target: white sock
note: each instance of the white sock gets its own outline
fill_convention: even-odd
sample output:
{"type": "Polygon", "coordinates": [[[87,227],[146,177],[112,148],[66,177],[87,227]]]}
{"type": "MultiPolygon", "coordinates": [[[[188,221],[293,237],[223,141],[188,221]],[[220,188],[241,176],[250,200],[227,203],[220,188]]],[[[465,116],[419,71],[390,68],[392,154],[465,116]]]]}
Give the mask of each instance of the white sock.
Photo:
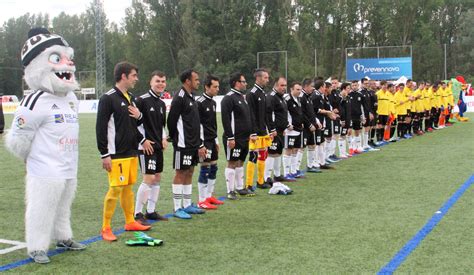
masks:
{"type": "Polygon", "coordinates": [[[368,134],[368,132],[364,132],[364,146],[363,146],[364,148],[368,147],[369,132],[368,134]]]}
{"type": "Polygon", "coordinates": [[[236,167],[235,170],[235,183],[233,187],[233,191],[238,190],[240,190],[244,189],[244,167],[236,167]]]}
{"type": "Polygon", "coordinates": [[[296,174],[300,167],[298,164],[299,164],[298,157],[298,155],[297,154],[293,154],[291,158],[291,162],[290,171],[291,174],[296,174]]]}
{"type": "Polygon", "coordinates": [[[208,184],[202,183],[198,183],[199,202],[200,202],[204,201],[207,197],[207,192],[208,184]]]}
{"type": "Polygon", "coordinates": [[[279,177],[281,176],[281,168],[282,156],[279,156],[274,158],[274,166],[273,168],[274,172],[274,176],[279,177]]]}
{"type": "Polygon", "coordinates": [[[149,185],[143,182],[144,183],[141,183],[137,191],[137,195],[135,205],[135,215],[142,212],[143,205],[146,203],[151,189],[149,185]]]}
{"type": "Polygon", "coordinates": [[[308,148],[307,153],[307,165],[308,167],[312,167],[313,164],[315,159],[315,150],[313,149],[308,148]]]}
{"type": "Polygon", "coordinates": [[[300,170],[302,160],[303,156],[303,152],[305,151],[302,150],[298,150],[296,156],[297,161],[297,165],[296,169],[299,170],[300,170]]]}
{"type": "Polygon", "coordinates": [[[324,148],[325,153],[325,157],[328,158],[331,154],[331,140],[327,141],[329,140],[326,140],[324,148]]]}
{"type": "Polygon", "coordinates": [[[174,210],[176,211],[181,208],[182,208],[183,190],[183,185],[179,184],[172,184],[173,200],[174,206],[174,210]]]}
{"type": "Polygon", "coordinates": [[[235,183],[236,179],[236,169],[229,168],[225,168],[225,176],[227,189],[227,193],[229,193],[234,190],[235,183]]]}
{"type": "Polygon", "coordinates": [[[321,145],[317,146],[317,152],[318,156],[317,159],[319,160],[319,164],[321,165],[325,165],[326,161],[325,150],[325,143],[324,141],[321,145]]]}
{"type": "Polygon", "coordinates": [[[212,197],[214,192],[216,179],[208,179],[207,190],[207,198],[211,197],[211,195],[212,197]]]}
{"type": "Polygon", "coordinates": [[[360,136],[356,136],[355,139],[355,148],[358,149],[362,149],[361,136],[359,135],[360,136]]]}
{"type": "Polygon", "coordinates": [[[330,146],[331,150],[330,155],[336,155],[336,140],[334,137],[331,141],[330,146]]]}
{"type": "Polygon", "coordinates": [[[347,152],[346,151],[346,140],[344,138],[340,137],[338,141],[339,152],[339,156],[345,156],[347,152]]]}
{"type": "Polygon", "coordinates": [[[183,185],[183,207],[185,208],[191,205],[192,199],[192,184],[187,184],[189,185],[183,185]]]}
{"type": "Polygon", "coordinates": [[[354,150],[355,148],[356,150],[355,143],[355,137],[353,136],[349,136],[349,148],[354,150]]]}
{"type": "Polygon", "coordinates": [[[157,182],[151,186],[150,191],[148,198],[147,205],[147,211],[148,213],[152,213],[155,212],[156,206],[157,201],[158,201],[160,190],[160,184],[161,183],[157,182]]]}
{"type": "MultiPolygon", "coordinates": [[[[292,158],[291,154],[290,156],[286,155],[283,155],[283,168],[284,174],[285,176],[291,173],[292,163],[293,158],[292,158]]],[[[296,157],[295,158],[296,160],[296,157]]]]}
{"type": "Polygon", "coordinates": [[[270,156],[269,155],[265,161],[264,179],[265,182],[267,178],[271,178],[272,172],[274,165],[275,158],[270,156]]]}

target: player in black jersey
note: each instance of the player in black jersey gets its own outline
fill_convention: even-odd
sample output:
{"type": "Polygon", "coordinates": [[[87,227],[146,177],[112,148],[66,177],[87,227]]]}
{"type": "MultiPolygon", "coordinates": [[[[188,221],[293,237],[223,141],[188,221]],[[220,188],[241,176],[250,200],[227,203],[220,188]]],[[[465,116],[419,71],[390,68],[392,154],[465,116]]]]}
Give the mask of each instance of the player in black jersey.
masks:
{"type": "Polygon", "coordinates": [[[227,188],[227,198],[233,200],[237,199],[237,192],[242,196],[255,196],[252,190],[244,188],[244,170],[243,165],[248,154],[249,148],[249,141],[252,130],[249,107],[243,93],[245,91],[247,83],[243,73],[238,72],[231,75],[229,80],[231,89],[224,97],[221,102],[221,111],[222,123],[224,131],[223,136],[223,145],[225,150],[227,162],[227,166],[225,170],[225,176],[227,188]]]}
{"type": "Polygon", "coordinates": [[[351,112],[351,117],[352,135],[350,143],[350,154],[359,153],[363,153],[361,138],[360,133],[361,135],[362,126],[366,120],[366,115],[365,117],[367,106],[363,96],[359,90],[359,86],[358,81],[352,81],[351,86],[351,91],[349,94],[349,101],[351,112]]]}
{"type": "Polygon", "coordinates": [[[307,167],[306,171],[312,173],[317,173],[321,172],[319,168],[319,164],[316,160],[316,147],[317,143],[321,144],[322,134],[322,130],[321,132],[322,124],[316,117],[314,110],[313,103],[310,97],[314,91],[314,82],[310,79],[304,79],[302,84],[303,86],[302,92],[300,97],[303,114],[305,121],[305,128],[303,132],[303,141],[302,148],[297,155],[298,159],[298,163],[301,163],[302,155],[303,157],[304,148],[307,147],[307,167]]]}
{"type": "Polygon", "coordinates": [[[283,181],[284,179],[281,173],[281,164],[282,160],[281,156],[283,152],[284,144],[284,138],[288,129],[289,129],[290,125],[288,121],[288,108],[284,97],[287,89],[287,80],[281,76],[276,79],[272,91],[267,96],[266,100],[267,108],[266,107],[268,123],[271,129],[276,129],[277,134],[273,139],[271,144],[268,150],[269,154],[266,160],[264,177],[267,184],[272,185],[273,181],[283,181]],[[274,180],[271,177],[273,172],[274,176],[274,180]]]}
{"type": "Polygon", "coordinates": [[[170,137],[173,142],[174,151],[173,166],[175,170],[175,175],[172,186],[174,207],[175,211],[174,215],[179,218],[186,219],[192,218],[190,214],[201,214],[205,211],[199,208],[191,202],[192,188],[192,179],[194,168],[200,159],[204,159],[206,155],[206,150],[200,135],[200,125],[198,105],[194,98],[193,92],[197,90],[200,83],[198,73],[190,69],[183,72],[180,76],[180,80],[183,86],[179,92],[173,98],[168,116],[167,125],[170,137]]]}
{"type": "Polygon", "coordinates": [[[203,209],[216,209],[218,204],[219,205],[224,203],[213,196],[217,172],[218,169],[217,164],[219,149],[217,133],[216,110],[216,102],[212,99],[219,93],[219,79],[213,75],[208,75],[204,83],[205,90],[202,96],[197,99],[199,110],[200,121],[201,125],[204,144],[207,153],[205,158],[201,163],[200,173],[198,182],[199,200],[198,206],[203,209]]]}
{"type": "Polygon", "coordinates": [[[364,115],[366,119],[363,125],[363,129],[362,136],[363,136],[362,143],[362,149],[365,151],[375,151],[379,149],[372,148],[369,144],[369,137],[371,129],[371,126],[374,122],[374,116],[373,105],[372,101],[373,99],[369,90],[369,80],[366,78],[362,78],[360,82],[361,86],[359,90],[363,97],[366,108],[367,107],[364,111],[364,115]]]}
{"type": "Polygon", "coordinates": [[[347,137],[351,135],[351,118],[350,99],[348,95],[351,90],[351,84],[346,82],[341,85],[341,91],[340,96],[341,94],[340,110],[339,114],[341,122],[341,131],[340,136],[338,141],[339,151],[339,157],[344,159],[350,156],[347,151],[347,137]]]}
{"type": "Polygon", "coordinates": [[[340,139],[341,129],[341,121],[340,117],[341,109],[341,104],[342,98],[340,88],[340,83],[337,77],[333,76],[331,79],[331,90],[328,96],[329,102],[332,108],[333,112],[337,115],[336,119],[332,123],[333,136],[329,144],[329,151],[328,155],[331,160],[337,160],[340,158],[337,155],[341,156],[344,152],[340,152],[336,155],[336,142],[340,139]]]}
{"type": "Polygon", "coordinates": [[[166,119],[166,104],[160,99],[161,93],[166,89],[166,77],[164,73],[159,71],[155,71],[151,73],[150,88],[148,92],[137,98],[136,104],[142,115],[138,129],[141,134],[145,139],[143,143],[139,145],[139,160],[143,181],[138,189],[135,206],[135,219],[144,225],[148,225],[146,219],[153,220],[169,220],[162,216],[155,211],[157,201],[159,197],[160,189],[161,174],[163,170],[163,151],[167,146],[166,132],[164,130],[166,119]],[[146,203],[146,215],[141,211],[146,203]]]}

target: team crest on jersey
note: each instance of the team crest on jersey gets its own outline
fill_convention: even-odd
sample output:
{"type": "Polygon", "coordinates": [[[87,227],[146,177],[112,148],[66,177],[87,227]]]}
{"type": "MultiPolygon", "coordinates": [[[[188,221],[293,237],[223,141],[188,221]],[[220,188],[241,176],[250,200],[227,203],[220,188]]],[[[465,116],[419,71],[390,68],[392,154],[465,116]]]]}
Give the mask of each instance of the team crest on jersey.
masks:
{"type": "Polygon", "coordinates": [[[70,105],[71,110],[76,111],[74,102],[70,101],[72,102],[69,102],[69,107],[70,105]]]}
{"type": "Polygon", "coordinates": [[[17,128],[22,129],[24,126],[26,122],[24,118],[22,116],[18,116],[15,121],[15,124],[17,128]]]}
{"type": "Polygon", "coordinates": [[[62,114],[56,114],[54,115],[55,121],[55,123],[63,123],[65,122],[64,115],[62,114]]]}

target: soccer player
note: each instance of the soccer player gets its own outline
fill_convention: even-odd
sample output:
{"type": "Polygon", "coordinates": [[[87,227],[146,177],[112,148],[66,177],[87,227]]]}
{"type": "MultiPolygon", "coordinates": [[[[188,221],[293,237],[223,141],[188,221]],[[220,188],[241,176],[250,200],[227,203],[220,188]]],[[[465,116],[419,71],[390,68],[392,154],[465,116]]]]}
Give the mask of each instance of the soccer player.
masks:
{"type": "Polygon", "coordinates": [[[111,230],[111,220],[115,210],[117,200],[120,198],[120,203],[125,216],[125,231],[143,231],[148,230],[152,227],[143,225],[134,220],[134,196],[132,188],[136,181],[137,177],[138,163],[137,150],[138,146],[137,141],[139,135],[137,129],[138,119],[141,119],[142,115],[136,106],[134,96],[128,90],[133,88],[138,80],[138,67],[128,62],[121,62],[116,64],[114,69],[115,87],[103,95],[99,101],[96,126],[96,134],[98,147],[102,160],[102,167],[108,172],[109,188],[104,200],[104,208],[102,229],[101,233],[103,240],[110,241],[118,240],[111,230]]]}
{"type": "Polygon", "coordinates": [[[371,129],[371,125],[374,118],[374,114],[372,112],[372,98],[371,94],[369,90],[369,80],[365,77],[360,80],[361,86],[359,90],[359,91],[363,96],[364,101],[367,108],[364,108],[364,115],[366,119],[364,124],[363,125],[363,135],[362,144],[363,142],[362,149],[365,151],[374,151],[379,150],[369,146],[369,137],[371,129]]]}
{"type": "Polygon", "coordinates": [[[255,193],[249,189],[244,188],[244,170],[243,165],[248,154],[249,148],[249,141],[252,130],[251,124],[250,111],[246,100],[243,93],[245,91],[247,83],[245,78],[242,73],[237,72],[232,74],[229,80],[231,89],[224,97],[221,102],[221,113],[223,128],[223,141],[227,162],[227,166],[225,170],[225,176],[227,188],[227,198],[231,200],[238,200],[237,193],[242,196],[255,196],[255,193]]]}
{"type": "Polygon", "coordinates": [[[246,98],[250,111],[252,127],[252,133],[249,144],[249,161],[247,162],[246,181],[246,185],[247,189],[253,190],[253,182],[255,170],[255,166],[257,166],[257,187],[259,188],[266,189],[271,187],[268,183],[264,182],[265,161],[268,153],[267,149],[271,144],[272,138],[276,136],[276,129],[268,129],[268,120],[266,114],[266,98],[264,88],[269,83],[269,73],[264,69],[259,68],[254,72],[255,82],[254,86],[246,96],[246,98]]]}
{"type": "Polygon", "coordinates": [[[293,82],[290,86],[290,95],[285,97],[286,103],[288,110],[288,120],[289,126],[285,135],[285,147],[283,159],[284,175],[284,181],[295,181],[295,177],[302,174],[299,169],[300,164],[297,157],[298,151],[302,148],[304,123],[305,123],[300,97],[303,88],[299,82],[293,82]]]}
{"type": "Polygon", "coordinates": [[[322,127],[321,123],[316,116],[314,110],[313,101],[311,100],[311,96],[314,91],[314,82],[310,79],[307,78],[303,80],[302,86],[303,84],[302,91],[300,97],[304,120],[305,127],[303,132],[303,136],[302,147],[299,151],[297,155],[299,168],[301,161],[303,155],[304,149],[307,145],[307,172],[314,173],[321,173],[319,162],[315,159],[317,159],[316,152],[316,147],[317,143],[321,143],[322,136],[322,131],[320,130],[322,127]]]}
{"type": "Polygon", "coordinates": [[[201,127],[200,123],[198,105],[194,98],[193,92],[198,89],[200,82],[198,73],[192,69],[188,69],[181,73],[180,80],[182,84],[182,88],[172,100],[167,122],[168,131],[173,143],[174,152],[173,165],[175,172],[172,187],[174,207],[174,216],[183,219],[190,219],[192,214],[202,214],[206,212],[192,203],[192,179],[194,168],[200,160],[206,158],[206,149],[201,138],[201,127]]]}
{"type": "Polygon", "coordinates": [[[397,136],[406,139],[410,138],[407,134],[407,129],[408,125],[406,119],[407,121],[407,103],[409,102],[407,97],[403,90],[398,89],[395,93],[394,98],[395,104],[395,108],[397,115],[397,136]]]}
{"type": "Polygon", "coordinates": [[[265,174],[264,172],[265,183],[272,185],[274,180],[271,177],[273,172],[275,181],[284,181],[281,171],[282,154],[284,146],[284,138],[287,130],[290,130],[290,125],[288,121],[288,108],[284,97],[287,89],[287,82],[284,77],[280,76],[276,80],[272,91],[267,95],[266,102],[267,107],[266,109],[269,125],[271,129],[276,129],[277,134],[273,139],[268,151],[269,154],[265,163],[265,174]]]}
{"type": "Polygon", "coordinates": [[[388,82],[384,80],[380,82],[382,88],[376,93],[378,105],[377,103],[377,113],[378,117],[377,126],[377,138],[378,142],[377,145],[381,145],[385,143],[383,138],[385,126],[388,125],[389,118],[390,112],[390,91],[388,91],[388,82]]]}
{"type": "Polygon", "coordinates": [[[370,134],[368,144],[370,146],[373,148],[377,147],[374,140],[376,132],[377,118],[377,98],[376,94],[377,90],[377,83],[376,81],[372,79],[373,80],[369,80],[369,89],[368,89],[370,97],[370,104],[369,109],[370,107],[370,111],[373,115],[373,118],[370,123],[370,134]]]}
{"type": "Polygon", "coordinates": [[[208,75],[205,80],[204,85],[205,90],[203,94],[197,101],[199,109],[200,120],[204,138],[204,146],[207,152],[205,159],[201,163],[201,167],[198,182],[199,199],[198,206],[203,209],[217,209],[217,205],[221,205],[224,203],[213,196],[218,168],[217,164],[219,149],[220,149],[217,136],[216,107],[216,102],[212,99],[219,93],[219,79],[212,75],[208,75]]]}
{"type": "Polygon", "coordinates": [[[351,83],[346,82],[341,85],[341,89],[340,96],[341,94],[340,110],[339,114],[341,122],[341,133],[338,142],[340,158],[345,159],[351,156],[347,151],[347,136],[351,135],[350,131],[351,127],[351,115],[350,104],[349,100],[350,100],[349,96],[348,96],[351,90],[351,83]]]}
{"type": "Polygon", "coordinates": [[[359,86],[358,81],[354,80],[351,84],[351,91],[349,94],[349,101],[351,113],[351,120],[352,118],[351,124],[353,132],[352,133],[353,135],[350,141],[350,154],[357,154],[363,152],[361,138],[360,133],[361,135],[362,125],[366,122],[365,111],[368,108],[362,94],[359,90],[359,86]]]}
{"type": "Polygon", "coordinates": [[[150,91],[137,98],[136,106],[142,112],[141,124],[138,128],[145,141],[139,145],[139,160],[143,181],[137,190],[137,194],[135,206],[135,219],[144,225],[149,225],[146,220],[160,220],[167,221],[168,219],[155,211],[157,201],[159,197],[160,189],[161,174],[163,170],[163,152],[167,146],[167,136],[164,129],[166,121],[166,105],[160,98],[166,87],[166,77],[164,73],[159,71],[155,71],[151,73],[150,86],[150,91]],[[142,211],[146,203],[146,212],[144,215],[142,211]]]}
{"type": "MultiPolygon", "coordinates": [[[[332,126],[333,136],[329,144],[329,153],[328,155],[330,159],[335,160],[340,159],[335,155],[336,147],[336,142],[340,139],[341,127],[341,121],[340,114],[342,97],[340,93],[342,92],[339,88],[340,84],[337,77],[333,76],[331,79],[331,91],[328,96],[329,102],[331,106],[333,111],[337,116],[335,120],[333,121],[332,126]]],[[[342,152],[339,152],[339,156],[344,155],[342,152]]]]}

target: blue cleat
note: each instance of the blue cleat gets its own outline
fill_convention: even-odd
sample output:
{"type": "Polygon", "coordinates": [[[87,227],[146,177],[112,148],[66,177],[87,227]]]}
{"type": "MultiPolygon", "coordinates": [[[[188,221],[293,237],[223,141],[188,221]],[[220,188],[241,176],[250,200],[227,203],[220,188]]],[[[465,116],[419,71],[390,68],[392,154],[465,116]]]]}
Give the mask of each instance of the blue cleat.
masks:
{"type": "Polygon", "coordinates": [[[192,204],[187,207],[183,209],[185,213],[190,214],[204,214],[205,212],[205,210],[199,208],[193,204],[192,204]]]}
{"type": "Polygon", "coordinates": [[[182,219],[191,219],[192,217],[191,215],[185,212],[183,208],[179,208],[181,209],[176,210],[174,214],[175,217],[182,219]]]}

